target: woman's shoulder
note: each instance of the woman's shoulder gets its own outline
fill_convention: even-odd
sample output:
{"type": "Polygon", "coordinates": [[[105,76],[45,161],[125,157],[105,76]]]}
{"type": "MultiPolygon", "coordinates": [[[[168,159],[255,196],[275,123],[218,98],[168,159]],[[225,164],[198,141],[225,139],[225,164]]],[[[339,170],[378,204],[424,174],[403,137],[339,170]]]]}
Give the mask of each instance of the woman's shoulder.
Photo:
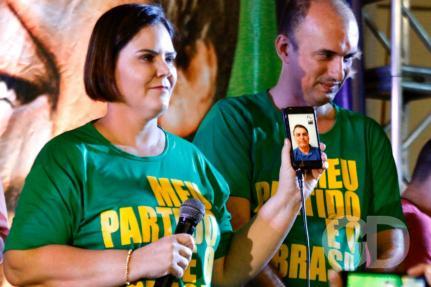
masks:
{"type": "Polygon", "coordinates": [[[83,148],[93,137],[90,136],[91,132],[91,127],[89,127],[90,123],[89,123],[68,131],[66,131],[54,137],[46,143],[40,152],[38,157],[42,157],[43,158],[48,156],[50,157],[54,156],[56,157],[62,155],[75,156],[79,153],[82,153],[83,148]]]}

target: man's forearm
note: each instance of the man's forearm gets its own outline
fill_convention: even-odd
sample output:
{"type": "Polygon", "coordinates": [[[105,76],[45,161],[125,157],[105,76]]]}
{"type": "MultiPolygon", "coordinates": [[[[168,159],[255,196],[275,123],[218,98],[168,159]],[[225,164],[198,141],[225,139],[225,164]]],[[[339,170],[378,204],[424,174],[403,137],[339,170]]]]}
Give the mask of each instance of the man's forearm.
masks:
{"type": "Polygon", "coordinates": [[[371,261],[368,267],[369,269],[373,269],[375,271],[389,272],[394,270],[402,261],[407,253],[405,246],[404,232],[400,229],[393,229],[389,230],[381,231],[377,233],[377,250],[373,250],[374,246],[369,246],[371,257],[371,261]]]}
{"type": "Polygon", "coordinates": [[[259,274],[246,285],[246,287],[259,287],[263,286],[268,287],[286,287],[277,273],[271,265],[272,264],[267,264],[259,274]]]}

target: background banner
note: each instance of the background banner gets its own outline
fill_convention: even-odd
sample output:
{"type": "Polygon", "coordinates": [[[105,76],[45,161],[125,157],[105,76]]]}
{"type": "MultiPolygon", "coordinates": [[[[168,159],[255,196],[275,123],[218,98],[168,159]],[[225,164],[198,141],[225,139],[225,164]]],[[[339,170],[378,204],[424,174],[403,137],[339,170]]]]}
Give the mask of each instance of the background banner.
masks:
{"type": "MultiPolygon", "coordinates": [[[[102,13],[114,6],[128,2],[157,3],[163,6],[168,17],[176,27],[175,46],[177,50],[178,81],[169,109],[160,121],[160,125],[167,130],[191,140],[200,122],[215,101],[224,97],[255,93],[266,89],[277,83],[280,63],[274,48],[277,26],[277,12],[283,11],[284,0],[271,1],[261,0],[168,0],[146,1],[104,0],[80,1],[41,0],[37,1],[0,0],[0,91],[0,178],[10,213],[14,210],[25,178],[37,154],[45,143],[56,135],[81,125],[104,114],[105,104],[92,101],[86,96],[83,84],[83,66],[88,42],[94,23],[102,13]]],[[[349,94],[344,89],[340,103],[349,108],[349,94]]]]}

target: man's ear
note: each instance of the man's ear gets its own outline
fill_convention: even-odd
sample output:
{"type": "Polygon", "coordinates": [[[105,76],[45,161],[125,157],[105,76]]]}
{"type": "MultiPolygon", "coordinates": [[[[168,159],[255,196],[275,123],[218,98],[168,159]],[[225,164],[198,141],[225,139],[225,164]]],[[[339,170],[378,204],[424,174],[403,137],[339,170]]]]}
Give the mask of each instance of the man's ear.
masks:
{"type": "Polygon", "coordinates": [[[280,59],[283,63],[287,63],[288,61],[288,53],[289,45],[291,45],[287,36],[288,35],[280,34],[276,37],[275,44],[276,51],[280,59]]]}

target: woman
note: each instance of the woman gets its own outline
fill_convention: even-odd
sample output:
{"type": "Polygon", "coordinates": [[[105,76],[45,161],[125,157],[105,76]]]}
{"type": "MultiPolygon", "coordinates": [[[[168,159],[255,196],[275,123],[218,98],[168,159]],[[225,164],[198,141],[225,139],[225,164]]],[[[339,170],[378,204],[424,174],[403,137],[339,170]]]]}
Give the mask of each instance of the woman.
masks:
{"type": "MultiPolygon", "coordinates": [[[[55,138],[46,145],[38,156],[27,179],[18,206],[12,229],[6,245],[5,262],[6,276],[14,285],[76,286],[119,286],[133,282],[138,286],[151,286],[149,282],[164,275],[171,274],[179,278],[180,284],[238,286],[256,274],[275,252],[292,225],[300,206],[300,196],[288,155],[290,143],[284,148],[278,193],[264,205],[252,224],[233,234],[225,204],[229,190],[221,176],[193,145],[159,128],[156,121],[167,109],[176,80],[175,51],[172,44],[173,29],[158,6],[130,4],[116,7],[104,14],[97,22],[91,37],[85,67],[85,87],[90,98],[107,102],[108,110],[106,116],[55,138]],[[192,196],[204,202],[206,214],[202,224],[198,225],[195,237],[185,234],[171,235],[181,203],[192,196]]],[[[319,172],[315,171],[306,183],[308,195],[315,182],[319,172]]]]}

